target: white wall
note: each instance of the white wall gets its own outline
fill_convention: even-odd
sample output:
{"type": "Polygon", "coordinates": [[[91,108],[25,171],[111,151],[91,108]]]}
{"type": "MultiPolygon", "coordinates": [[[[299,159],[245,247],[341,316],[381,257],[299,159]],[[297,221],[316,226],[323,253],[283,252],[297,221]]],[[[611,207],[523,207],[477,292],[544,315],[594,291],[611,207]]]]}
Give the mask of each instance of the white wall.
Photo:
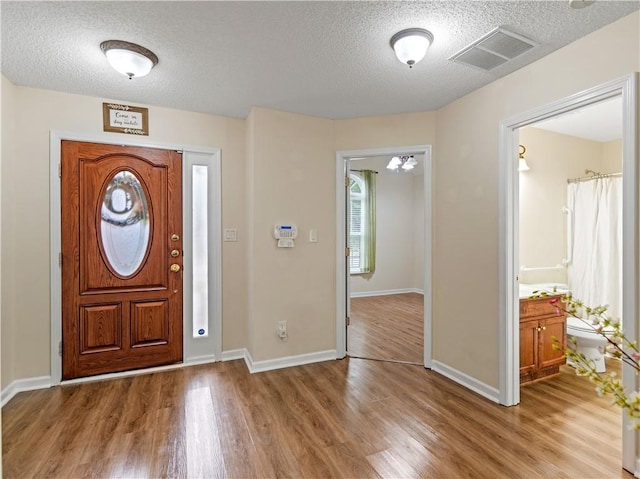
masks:
{"type": "Polygon", "coordinates": [[[356,294],[361,293],[372,293],[415,289],[419,287],[416,281],[416,270],[423,271],[423,260],[415,256],[418,251],[423,256],[423,244],[418,248],[415,244],[419,230],[424,232],[424,217],[415,212],[424,211],[424,204],[416,204],[416,183],[420,184],[423,180],[423,174],[395,172],[385,169],[390,157],[376,157],[350,161],[352,169],[370,169],[378,172],[376,179],[376,268],[374,273],[351,275],[351,292],[356,294]]]}

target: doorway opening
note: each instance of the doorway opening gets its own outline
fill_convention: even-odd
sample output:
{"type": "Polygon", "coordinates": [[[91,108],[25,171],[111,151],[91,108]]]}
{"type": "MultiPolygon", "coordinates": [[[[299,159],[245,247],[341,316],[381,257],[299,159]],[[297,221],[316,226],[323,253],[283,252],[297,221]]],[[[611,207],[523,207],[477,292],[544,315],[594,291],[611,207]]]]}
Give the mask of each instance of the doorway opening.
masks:
{"type": "MultiPolygon", "coordinates": [[[[521,128],[526,139],[525,127],[609,100],[621,98],[622,136],[621,142],[623,183],[622,204],[622,325],[628,338],[638,339],[637,317],[638,309],[636,294],[638,283],[638,249],[637,112],[637,80],[635,75],[630,75],[512,118],[501,122],[500,129],[500,227],[499,243],[500,257],[500,403],[508,406],[520,403],[520,313],[520,288],[519,280],[521,276],[554,273],[566,276],[562,262],[543,269],[555,268],[551,271],[530,270],[535,267],[521,264],[520,252],[522,241],[520,234],[520,183],[517,168],[521,128]]],[[[628,419],[623,414],[622,427],[622,466],[631,472],[636,469],[636,433],[627,428],[628,419]]],[[[623,383],[627,390],[638,390],[638,379],[630,366],[622,366],[623,383]]],[[[533,156],[529,165],[533,169],[533,156]]]]}
{"type": "Polygon", "coordinates": [[[338,359],[346,356],[395,362],[420,364],[430,368],[431,358],[431,146],[418,146],[337,152],[336,174],[337,196],[336,201],[337,291],[336,347],[338,359]],[[360,221],[359,215],[367,208],[367,203],[361,203],[357,194],[367,187],[358,177],[367,174],[375,175],[376,205],[375,223],[376,229],[374,272],[369,267],[367,245],[359,239],[367,220],[360,221]],[[393,156],[413,156],[419,164],[415,174],[388,171],[386,167],[393,156]]]}

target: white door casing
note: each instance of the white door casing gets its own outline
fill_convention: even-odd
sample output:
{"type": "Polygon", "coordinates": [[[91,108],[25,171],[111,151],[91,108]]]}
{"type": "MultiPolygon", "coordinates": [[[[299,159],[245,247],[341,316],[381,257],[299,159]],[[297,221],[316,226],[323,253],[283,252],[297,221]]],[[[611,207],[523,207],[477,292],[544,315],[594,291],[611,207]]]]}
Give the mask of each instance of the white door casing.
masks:
{"type": "MultiPolygon", "coordinates": [[[[623,137],[622,141],[623,161],[623,328],[628,338],[638,340],[638,198],[638,115],[637,74],[633,74],[595,87],[533,110],[517,115],[500,122],[499,133],[499,399],[501,404],[511,406],[520,403],[519,356],[519,330],[517,322],[519,317],[518,257],[518,218],[519,202],[517,160],[518,156],[518,129],[528,125],[598,102],[618,96],[622,96],[623,137]]],[[[638,440],[636,432],[628,429],[626,413],[623,417],[623,468],[636,473],[636,455],[638,440]]],[[[623,365],[623,384],[628,391],[638,390],[638,378],[631,366],[623,365]]]]}
{"type": "Polygon", "coordinates": [[[431,368],[432,354],[432,284],[431,280],[432,260],[432,162],[430,145],[411,146],[355,150],[345,150],[336,152],[336,358],[344,358],[347,352],[346,319],[348,304],[347,298],[348,288],[346,279],[348,274],[345,252],[346,245],[346,197],[345,178],[348,177],[349,159],[381,156],[404,155],[424,155],[424,306],[424,364],[425,368],[431,368]]]}

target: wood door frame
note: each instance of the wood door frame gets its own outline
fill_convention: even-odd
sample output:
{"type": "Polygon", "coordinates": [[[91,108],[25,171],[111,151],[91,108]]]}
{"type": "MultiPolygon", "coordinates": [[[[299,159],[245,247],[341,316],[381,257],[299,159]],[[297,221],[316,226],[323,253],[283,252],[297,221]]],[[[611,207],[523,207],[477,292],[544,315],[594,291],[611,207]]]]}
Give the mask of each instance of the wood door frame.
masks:
{"type": "Polygon", "coordinates": [[[210,298],[209,307],[211,333],[208,338],[193,338],[190,316],[192,308],[192,293],[191,276],[185,274],[183,305],[183,360],[181,364],[95,376],[68,381],[64,383],[89,381],[111,377],[119,377],[151,371],[167,369],[222,360],[222,322],[221,217],[221,174],[220,159],[221,153],[219,148],[197,147],[157,142],[124,135],[102,134],[85,134],[72,132],[50,131],[50,268],[51,380],[50,384],[54,386],[61,383],[62,371],[62,359],[59,353],[62,336],[62,299],[61,270],[59,263],[59,253],[61,249],[61,184],[58,171],[61,160],[61,142],[65,140],[174,150],[183,152],[183,240],[184,264],[188,269],[191,260],[190,247],[191,242],[190,215],[191,184],[188,169],[193,164],[202,164],[204,160],[210,169],[209,215],[211,220],[209,243],[209,265],[210,298]]]}
{"type": "Polygon", "coordinates": [[[424,351],[424,368],[431,368],[432,360],[432,279],[431,275],[432,267],[432,162],[431,145],[417,145],[411,146],[355,150],[336,151],[336,327],[336,358],[345,358],[347,352],[346,319],[348,304],[346,296],[348,289],[346,284],[347,270],[347,265],[345,253],[346,244],[345,217],[346,194],[345,179],[350,158],[362,158],[389,155],[424,155],[424,295],[424,315],[423,319],[424,351]]]}
{"type": "MultiPolygon", "coordinates": [[[[597,102],[618,96],[622,97],[623,137],[622,141],[623,161],[623,310],[622,325],[628,338],[638,341],[638,306],[637,293],[639,285],[638,249],[639,245],[638,203],[639,197],[638,172],[638,74],[631,74],[502,121],[499,127],[499,333],[499,403],[510,407],[520,403],[519,357],[519,330],[518,326],[519,310],[518,272],[519,212],[519,184],[516,158],[518,158],[518,130],[523,127],[597,102]]],[[[629,430],[627,414],[623,414],[622,467],[635,473],[639,472],[640,458],[637,458],[638,436],[636,430],[629,430]]],[[[623,385],[629,390],[638,390],[639,380],[630,366],[624,365],[622,375],[623,385]]]]}

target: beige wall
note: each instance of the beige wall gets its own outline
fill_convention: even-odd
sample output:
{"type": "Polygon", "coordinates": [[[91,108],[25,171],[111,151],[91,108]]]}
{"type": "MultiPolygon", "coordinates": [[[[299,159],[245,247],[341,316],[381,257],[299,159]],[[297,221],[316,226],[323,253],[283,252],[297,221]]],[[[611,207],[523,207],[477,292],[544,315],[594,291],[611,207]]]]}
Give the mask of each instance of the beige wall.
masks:
{"type": "Polygon", "coordinates": [[[0,377],[2,389],[15,379],[14,360],[4,358],[12,358],[14,353],[14,324],[13,320],[16,303],[12,300],[14,291],[14,284],[12,277],[15,271],[15,257],[10,254],[15,243],[13,229],[4,225],[13,225],[15,221],[12,196],[14,191],[14,184],[6,179],[12,177],[14,150],[15,123],[14,119],[15,105],[15,88],[5,77],[1,75],[1,132],[2,138],[0,155],[0,216],[2,228],[0,230],[0,260],[2,264],[0,282],[0,328],[1,344],[0,349],[2,356],[0,377]]]}
{"type": "MultiPolygon", "coordinates": [[[[567,179],[585,176],[585,169],[603,172],[603,143],[548,131],[532,127],[526,127],[519,130],[519,142],[526,147],[525,156],[531,169],[519,173],[520,201],[520,264],[529,267],[545,267],[560,264],[566,256],[566,217],[562,209],[567,203],[567,179]]],[[[521,272],[520,283],[558,282],[566,284],[566,270],[560,271],[545,271],[521,272]]]]}
{"type": "Polygon", "coordinates": [[[456,101],[438,111],[437,118],[435,193],[435,211],[433,339],[434,358],[490,386],[498,387],[499,326],[498,321],[498,129],[500,121],[606,82],[640,70],[639,13],[636,12],[456,101]]]}
{"type": "Polygon", "coordinates": [[[418,207],[414,200],[414,178],[422,180],[423,176],[410,173],[398,173],[385,169],[390,157],[374,157],[361,160],[351,160],[351,169],[369,169],[379,172],[376,176],[376,211],[377,215],[376,226],[376,271],[372,274],[351,275],[351,293],[376,292],[404,289],[419,288],[415,282],[415,269],[422,271],[423,263],[417,264],[415,240],[417,229],[422,228],[422,224],[416,224],[415,211],[418,207]]]}
{"type": "Polygon", "coordinates": [[[603,157],[601,169],[600,171],[606,173],[615,173],[622,172],[622,140],[615,140],[601,144],[603,149],[602,156],[603,157]]]}
{"type": "MultiPolygon", "coordinates": [[[[9,117],[5,115],[3,96],[5,77],[0,75],[0,82],[2,83],[0,86],[0,135],[5,136],[5,131],[3,128],[5,124],[9,117]]],[[[2,184],[1,180],[2,176],[2,166],[3,164],[2,159],[7,157],[3,148],[5,148],[5,143],[3,142],[0,148],[0,224],[1,226],[2,212],[1,206],[2,204],[2,184]]],[[[0,359],[2,356],[2,319],[2,287],[1,274],[0,276],[0,359]]],[[[2,368],[0,363],[0,389],[2,389],[2,368]]],[[[0,458],[0,476],[2,476],[2,461],[0,458]]],[[[0,432],[2,429],[2,419],[0,413],[0,432]]],[[[0,440],[0,457],[2,457],[2,445],[0,440]]],[[[0,233],[0,250],[1,252],[2,240],[2,236],[0,233]]],[[[2,271],[1,262],[2,264],[2,258],[0,253],[0,271],[2,271]]]]}
{"type": "MultiPolygon", "coordinates": [[[[3,161],[2,192],[12,200],[2,203],[3,312],[2,329],[9,332],[13,350],[3,348],[2,367],[12,372],[2,376],[3,387],[15,379],[50,375],[50,360],[49,201],[49,134],[51,130],[90,134],[102,134],[102,105],[103,99],[7,85],[7,96],[3,82],[3,98],[14,100],[15,135],[10,135],[3,130],[3,148],[6,140],[14,149],[9,160],[3,161]]],[[[222,151],[222,183],[223,225],[228,227],[244,224],[244,121],[149,106],[149,141],[193,146],[220,147],[222,151]]],[[[238,243],[223,243],[223,312],[224,350],[245,347],[247,330],[245,306],[243,237],[240,233],[238,243]]],[[[104,134],[109,138],[121,138],[124,143],[129,137],[119,134],[104,134]]],[[[3,113],[8,107],[7,102],[3,102],[3,113]]]]}
{"type": "Polygon", "coordinates": [[[252,189],[248,215],[251,219],[250,230],[253,240],[249,280],[252,291],[249,319],[250,335],[249,350],[254,362],[276,358],[335,349],[335,186],[333,136],[333,121],[253,107],[250,115],[251,133],[248,137],[248,149],[251,153],[248,183],[252,189]],[[277,248],[273,233],[274,225],[279,223],[292,223],[297,225],[299,235],[294,248],[277,248]],[[282,320],[288,321],[288,341],[282,341],[277,336],[277,323],[282,320]],[[318,241],[314,243],[309,242],[309,229],[317,229],[318,241]]]}
{"type": "Polygon", "coordinates": [[[385,116],[336,120],[334,124],[335,150],[343,150],[366,149],[423,145],[433,145],[436,135],[436,112],[422,112],[416,113],[391,115],[385,116]]]}

